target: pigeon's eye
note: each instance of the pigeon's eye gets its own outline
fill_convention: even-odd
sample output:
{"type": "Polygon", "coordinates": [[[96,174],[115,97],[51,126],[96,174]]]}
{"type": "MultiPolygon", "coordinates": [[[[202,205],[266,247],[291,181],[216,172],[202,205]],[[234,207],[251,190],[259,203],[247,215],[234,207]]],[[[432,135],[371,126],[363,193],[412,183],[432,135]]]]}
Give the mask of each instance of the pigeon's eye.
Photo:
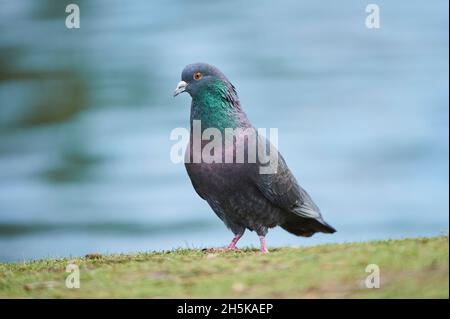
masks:
{"type": "Polygon", "coordinates": [[[199,80],[202,78],[202,74],[200,72],[196,72],[193,76],[194,80],[198,81],[199,80]]]}

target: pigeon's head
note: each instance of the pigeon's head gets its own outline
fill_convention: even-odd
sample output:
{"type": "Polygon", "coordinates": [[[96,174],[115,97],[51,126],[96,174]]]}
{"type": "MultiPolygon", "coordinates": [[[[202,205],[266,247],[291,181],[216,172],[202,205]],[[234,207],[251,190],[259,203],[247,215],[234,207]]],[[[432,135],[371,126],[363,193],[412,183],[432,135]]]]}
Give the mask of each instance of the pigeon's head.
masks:
{"type": "Polygon", "coordinates": [[[181,80],[178,84],[174,92],[174,96],[176,96],[183,92],[187,92],[193,97],[199,92],[203,89],[209,86],[213,83],[222,83],[231,86],[228,80],[219,69],[214,66],[204,63],[193,63],[195,64],[190,64],[185,67],[182,72],[181,80]]]}

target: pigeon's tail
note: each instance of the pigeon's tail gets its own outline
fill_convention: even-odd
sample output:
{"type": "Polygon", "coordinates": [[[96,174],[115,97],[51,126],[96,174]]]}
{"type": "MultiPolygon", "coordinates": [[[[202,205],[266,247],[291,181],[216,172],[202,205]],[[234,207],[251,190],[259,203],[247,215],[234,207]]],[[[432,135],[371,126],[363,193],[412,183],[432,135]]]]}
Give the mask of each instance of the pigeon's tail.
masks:
{"type": "Polygon", "coordinates": [[[328,233],[333,233],[337,231],[333,227],[322,220],[313,219],[309,218],[305,218],[293,215],[284,223],[280,225],[283,229],[289,232],[298,236],[310,237],[317,232],[328,233]]]}
{"type": "Polygon", "coordinates": [[[336,231],[336,229],[324,221],[323,220],[319,222],[321,228],[320,231],[324,233],[335,233],[336,231]]]}

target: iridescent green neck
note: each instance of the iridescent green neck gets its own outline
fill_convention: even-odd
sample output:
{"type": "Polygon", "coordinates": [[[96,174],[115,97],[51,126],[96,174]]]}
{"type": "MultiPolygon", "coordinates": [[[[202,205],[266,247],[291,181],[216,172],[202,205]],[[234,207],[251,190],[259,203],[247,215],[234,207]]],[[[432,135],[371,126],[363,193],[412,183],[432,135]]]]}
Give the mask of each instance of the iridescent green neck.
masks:
{"type": "Polygon", "coordinates": [[[230,92],[230,87],[225,83],[219,80],[207,84],[198,91],[192,101],[191,112],[191,125],[193,120],[201,120],[202,130],[211,127],[217,128],[222,131],[226,128],[236,128],[239,124],[239,110],[235,109],[239,105],[233,105],[233,99],[230,99],[230,94],[235,94],[235,92],[230,92]]]}

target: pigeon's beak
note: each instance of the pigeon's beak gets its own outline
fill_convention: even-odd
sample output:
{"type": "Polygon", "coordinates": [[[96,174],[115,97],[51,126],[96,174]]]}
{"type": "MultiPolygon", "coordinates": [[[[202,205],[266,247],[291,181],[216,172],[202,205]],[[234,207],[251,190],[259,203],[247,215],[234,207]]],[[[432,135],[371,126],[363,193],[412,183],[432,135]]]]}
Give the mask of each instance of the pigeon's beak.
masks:
{"type": "Polygon", "coordinates": [[[184,81],[180,81],[177,86],[175,90],[173,95],[174,97],[184,92],[188,84],[184,81]]]}

